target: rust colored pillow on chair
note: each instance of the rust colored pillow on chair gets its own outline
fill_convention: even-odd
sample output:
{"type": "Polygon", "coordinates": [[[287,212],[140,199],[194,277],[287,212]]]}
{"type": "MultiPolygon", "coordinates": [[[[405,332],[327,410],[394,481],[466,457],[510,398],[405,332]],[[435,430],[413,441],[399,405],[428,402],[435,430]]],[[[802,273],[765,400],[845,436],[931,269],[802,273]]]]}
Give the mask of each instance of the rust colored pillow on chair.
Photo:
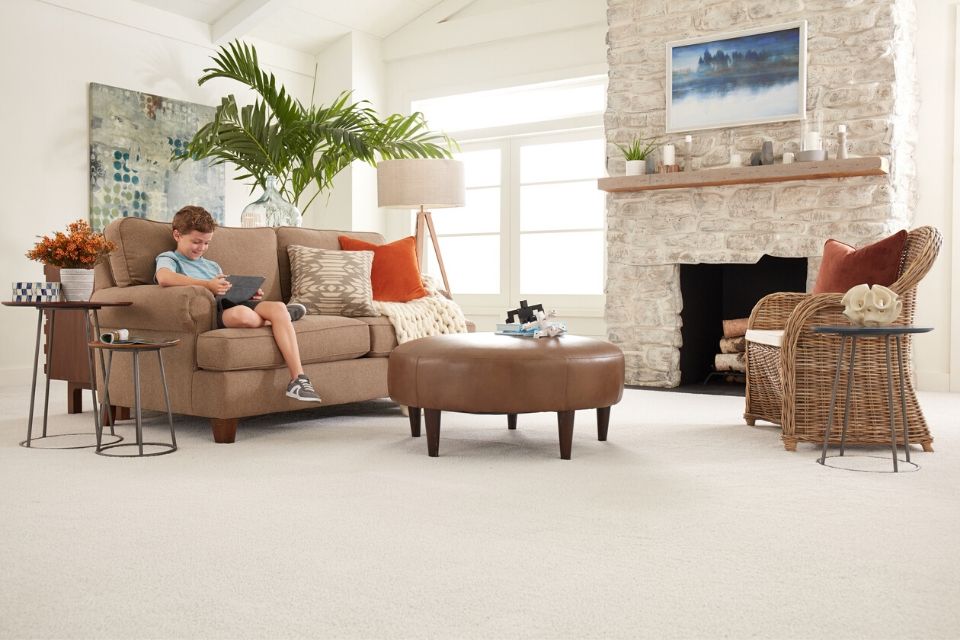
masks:
{"type": "Polygon", "coordinates": [[[907,231],[901,230],[895,234],[873,244],[856,249],[849,245],[832,239],[826,241],[820,269],[812,293],[844,293],[854,286],[861,284],[888,286],[897,280],[903,250],[907,239],[907,231]]]}
{"type": "Polygon", "coordinates": [[[414,237],[409,237],[387,244],[379,245],[340,235],[339,240],[341,249],[349,251],[374,251],[374,256],[371,276],[374,300],[388,302],[405,302],[427,296],[427,292],[423,287],[416,254],[414,237]]]}

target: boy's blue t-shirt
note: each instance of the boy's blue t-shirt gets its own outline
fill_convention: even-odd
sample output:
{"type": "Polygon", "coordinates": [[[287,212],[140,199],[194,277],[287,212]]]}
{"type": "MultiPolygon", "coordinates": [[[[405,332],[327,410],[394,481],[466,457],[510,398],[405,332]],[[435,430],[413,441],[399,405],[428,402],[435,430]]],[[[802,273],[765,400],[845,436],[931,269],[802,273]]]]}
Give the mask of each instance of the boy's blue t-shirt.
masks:
{"type": "Polygon", "coordinates": [[[180,273],[193,278],[204,280],[209,280],[223,272],[216,262],[203,257],[193,260],[175,251],[167,251],[157,255],[154,281],[156,281],[156,271],[162,268],[166,268],[176,273],[180,273]]]}

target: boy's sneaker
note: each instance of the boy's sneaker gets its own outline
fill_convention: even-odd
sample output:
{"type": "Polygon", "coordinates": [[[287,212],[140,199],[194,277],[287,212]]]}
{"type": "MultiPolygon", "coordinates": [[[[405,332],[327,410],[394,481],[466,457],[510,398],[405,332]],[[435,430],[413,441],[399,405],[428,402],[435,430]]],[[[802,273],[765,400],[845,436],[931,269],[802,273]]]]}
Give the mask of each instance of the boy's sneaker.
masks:
{"type": "Polygon", "coordinates": [[[290,382],[286,390],[286,396],[302,401],[309,402],[321,402],[321,399],[314,389],[310,381],[304,374],[300,374],[298,377],[290,382]]]}
{"type": "Polygon", "coordinates": [[[292,321],[296,321],[302,318],[306,313],[306,308],[303,304],[297,303],[291,303],[286,305],[289,314],[292,321]]]}

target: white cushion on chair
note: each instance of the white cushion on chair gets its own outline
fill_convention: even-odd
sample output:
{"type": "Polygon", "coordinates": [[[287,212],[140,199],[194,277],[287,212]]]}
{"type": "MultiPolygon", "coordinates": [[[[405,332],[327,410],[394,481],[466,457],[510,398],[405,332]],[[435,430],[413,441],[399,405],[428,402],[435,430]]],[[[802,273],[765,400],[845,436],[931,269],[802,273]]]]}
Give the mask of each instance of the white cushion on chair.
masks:
{"type": "Polygon", "coordinates": [[[783,330],[770,330],[748,329],[745,336],[747,341],[780,348],[784,332],[783,330]]]}

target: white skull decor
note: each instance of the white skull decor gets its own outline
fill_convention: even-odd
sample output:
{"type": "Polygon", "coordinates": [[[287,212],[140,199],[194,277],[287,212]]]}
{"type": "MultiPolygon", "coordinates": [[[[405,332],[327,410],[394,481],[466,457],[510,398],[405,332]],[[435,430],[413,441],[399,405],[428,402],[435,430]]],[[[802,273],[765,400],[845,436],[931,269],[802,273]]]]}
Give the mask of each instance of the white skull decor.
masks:
{"type": "Polygon", "coordinates": [[[844,313],[853,325],[874,326],[892,324],[899,316],[902,309],[902,303],[896,293],[884,286],[862,284],[854,287],[847,291],[841,301],[844,306],[844,313]]]}

